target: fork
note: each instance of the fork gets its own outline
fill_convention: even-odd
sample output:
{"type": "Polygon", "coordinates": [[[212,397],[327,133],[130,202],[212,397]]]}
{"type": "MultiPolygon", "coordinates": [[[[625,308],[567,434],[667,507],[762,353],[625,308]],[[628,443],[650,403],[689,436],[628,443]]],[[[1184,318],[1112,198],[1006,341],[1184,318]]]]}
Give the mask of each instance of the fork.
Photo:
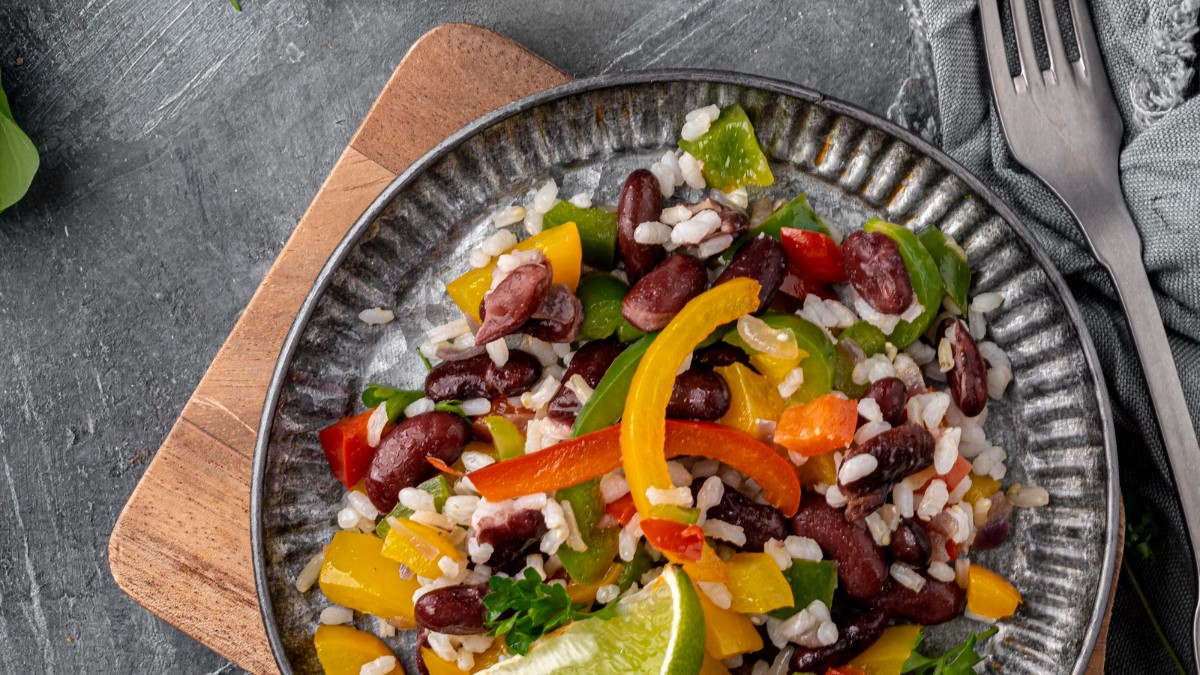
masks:
{"type": "MultiPolygon", "coordinates": [[[[1111,275],[1128,318],[1179,495],[1197,569],[1200,575],[1200,486],[1185,486],[1185,482],[1200,474],[1200,449],[1166,334],[1142,260],[1142,241],[1124,202],[1117,164],[1124,127],[1104,69],[1086,0],[1068,0],[1079,59],[1069,63],[1053,0],[1038,0],[1050,67],[1044,71],[1038,66],[1027,1],[1009,0],[1020,71],[1015,77],[1010,72],[997,0],[978,0],[990,78],[1004,136],[1015,159],[1047,185],[1061,199],[1078,222],[1095,257],[1111,275]]],[[[1194,654],[1200,660],[1200,606],[1196,610],[1192,628],[1194,654]]]]}

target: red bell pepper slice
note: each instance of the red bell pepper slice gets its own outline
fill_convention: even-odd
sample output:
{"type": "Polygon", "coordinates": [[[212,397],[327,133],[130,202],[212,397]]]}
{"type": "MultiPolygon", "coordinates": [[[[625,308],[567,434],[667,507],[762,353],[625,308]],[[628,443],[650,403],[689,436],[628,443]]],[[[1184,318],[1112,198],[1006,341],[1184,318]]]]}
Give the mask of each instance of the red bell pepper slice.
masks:
{"type": "MultiPolygon", "coordinates": [[[[496,502],[531,494],[562,489],[605,474],[621,466],[620,424],[564,441],[541,451],[490,465],[467,475],[479,493],[490,501],[496,502]]],[[[799,508],[800,488],[794,467],[772,447],[739,430],[716,423],[675,420],[667,420],[665,426],[665,454],[668,459],[681,456],[701,456],[716,459],[752,478],[762,487],[767,501],[790,517],[799,508]]]]}
{"type": "Polygon", "coordinates": [[[702,528],[694,524],[685,524],[672,520],[657,518],[649,518],[641,521],[640,526],[648,542],[661,552],[674,554],[684,559],[696,562],[700,562],[704,550],[705,536],[702,528]]]}
{"type": "Polygon", "coordinates": [[[628,493],[617,500],[606,505],[605,509],[606,513],[623,526],[627,525],[637,511],[631,494],[628,493]]]}
{"type": "Polygon", "coordinates": [[[368,410],[360,414],[346,417],[323,429],[319,433],[320,443],[334,476],[349,490],[366,476],[376,450],[367,443],[367,423],[374,411],[368,410]]]}
{"type": "Polygon", "coordinates": [[[958,550],[956,546],[952,540],[946,540],[945,547],[950,560],[952,561],[956,561],[958,556],[958,550]]]}
{"type": "Polygon", "coordinates": [[[798,276],[817,285],[847,282],[841,249],[831,237],[819,232],[784,227],[781,231],[781,239],[786,255],[789,269],[798,276]]]}
{"type": "Polygon", "coordinates": [[[969,475],[973,468],[971,462],[959,455],[949,472],[943,475],[931,475],[917,491],[925,490],[935,478],[942,480],[946,485],[948,491],[953,492],[965,478],[969,475]]]}

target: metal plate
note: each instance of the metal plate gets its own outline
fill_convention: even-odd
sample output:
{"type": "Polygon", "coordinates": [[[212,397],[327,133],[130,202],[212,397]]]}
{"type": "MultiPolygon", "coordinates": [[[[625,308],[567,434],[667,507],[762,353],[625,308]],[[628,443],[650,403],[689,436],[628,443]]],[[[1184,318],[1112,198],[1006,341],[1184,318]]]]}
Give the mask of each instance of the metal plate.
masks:
{"type": "MultiPolygon", "coordinates": [[[[916,229],[937,225],[961,242],[975,271],[973,293],[1003,289],[1007,302],[989,317],[989,336],[1011,355],[1015,380],[1002,401],[991,402],[987,435],[1009,453],[1009,481],[1044,485],[1052,495],[1048,508],[1016,511],[1011,543],[975,559],[1010,576],[1026,601],[985,647],[993,667],[1005,673],[1082,673],[1094,645],[1110,587],[1116,540],[1117,479],[1111,415],[1094,350],[1065,284],[1013,213],[948,156],[906,131],[853,107],[791,84],[739,74],[702,71],[663,71],[577,81],[520,101],[476,121],[437,147],[398,177],[353,227],[318,278],[286,340],[266,401],[256,449],[251,518],[258,594],[271,644],[283,672],[321,673],[311,641],[319,610],[327,604],[317,587],[303,595],[292,586],[298,571],[331,539],[342,489],[328,469],[315,432],[355,409],[359,392],[368,381],[419,388],[425,372],[414,351],[428,328],[459,316],[442,285],[468,268],[466,256],[493,231],[486,217],[499,206],[520,202],[549,176],[557,179],[563,197],[585,191],[599,204],[614,204],[627,172],[650,164],[675,142],[686,112],[707,104],[740,102],[750,113],[776,176],[775,184],[757,194],[789,198],[803,191],[819,214],[849,232],[875,216],[916,229]],[[357,319],[358,311],[374,306],[394,307],[398,320],[385,326],[368,326],[357,319]]],[[[927,645],[947,647],[981,626],[963,619],[929,630],[927,645]]],[[[411,665],[413,634],[401,635],[389,641],[407,667],[411,665]]],[[[359,617],[360,627],[373,629],[370,617],[359,617]]]]}

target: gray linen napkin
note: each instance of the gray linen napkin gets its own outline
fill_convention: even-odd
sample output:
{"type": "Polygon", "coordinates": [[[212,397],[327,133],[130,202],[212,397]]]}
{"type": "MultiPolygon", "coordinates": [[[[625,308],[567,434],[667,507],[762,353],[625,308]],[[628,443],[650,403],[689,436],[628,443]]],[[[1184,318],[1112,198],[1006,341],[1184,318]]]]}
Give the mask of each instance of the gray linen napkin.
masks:
{"type": "MultiPolygon", "coordinates": [[[[918,131],[933,139],[1014,207],[1063,274],[1081,308],[1100,355],[1116,415],[1122,489],[1128,502],[1140,499],[1158,519],[1165,548],[1154,563],[1131,562],[1172,646],[1192,673],[1191,620],[1196,600],[1196,580],[1171,478],[1135,350],[1111,282],[1087,249],[1082,234],[1063,206],[1046,187],[1010,158],[991,98],[975,0],[906,0],[916,37],[915,59],[939,108],[940,124],[925,122],[918,131]]],[[[1124,195],[1144,242],[1144,259],[1168,332],[1195,423],[1200,416],[1200,104],[1193,71],[1199,0],[1093,0],[1092,12],[1113,89],[1127,126],[1121,165],[1124,195]]],[[[1106,670],[1111,673],[1168,673],[1176,670],[1154,634],[1127,577],[1122,577],[1114,610],[1106,670]]],[[[1200,476],[1185,476],[1183,489],[1200,490],[1200,476]]],[[[891,115],[905,123],[903,110],[891,115]]]]}

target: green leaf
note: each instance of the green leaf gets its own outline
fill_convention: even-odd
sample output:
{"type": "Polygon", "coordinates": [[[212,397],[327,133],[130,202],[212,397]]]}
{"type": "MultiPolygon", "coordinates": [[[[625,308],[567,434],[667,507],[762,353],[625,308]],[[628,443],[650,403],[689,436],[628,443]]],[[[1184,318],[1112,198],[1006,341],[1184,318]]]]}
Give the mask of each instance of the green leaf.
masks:
{"type": "Polygon", "coordinates": [[[236,11],[241,12],[242,10],[239,0],[230,0],[231,5],[233,6],[236,11]]]}
{"type": "MultiPolygon", "coordinates": [[[[972,635],[963,642],[953,647],[938,657],[927,657],[921,654],[915,649],[900,669],[903,675],[973,675],[975,665],[984,659],[973,649],[977,643],[987,639],[998,631],[997,627],[993,626],[986,630],[972,635]]],[[[920,647],[919,640],[916,648],[920,647]]]]}
{"type": "Polygon", "coordinates": [[[424,396],[424,392],[420,390],[402,390],[373,383],[369,383],[361,395],[361,399],[364,405],[369,408],[374,408],[386,401],[387,407],[387,414],[390,421],[394,422],[402,416],[405,408],[410,404],[424,396]]]}
{"type": "Polygon", "coordinates": [[[457,415],[469,423],[470,419],[461,408],[462,400],[449,400],[436,403],[434,409],[435,411],[444,412],[449,412],[457,415]]]}
{"type": "Polygon", "coordinates": [[[569,622],[591,618],[610,619],[614,613],[612,607],[593,612],[585,611],[583,606],[574,606],[563,585],[545,583],[533,569],[526,568],[521,578],[508,578],[493,576],[488,582],[492,592],[483,598],[486,611],[485,625],[489,630],[489,635],[504,637],[506,646],[511,653],[526,655],[533,642],[569,622]]]}
{"type": "Polygon", "coordinates": [[[0,213],[14,204],[26,194],[40,163],[40,159],[36,148],[30,139],[19,127],[12,116],[11,110],[0,82],[0,213]]]}
{"type": "Polygon", "coordinates": [[[432,371],[433,367],[432,363],[426,355],[418,350],[416,354],[425,367],[427,371],[432,371]]]}

